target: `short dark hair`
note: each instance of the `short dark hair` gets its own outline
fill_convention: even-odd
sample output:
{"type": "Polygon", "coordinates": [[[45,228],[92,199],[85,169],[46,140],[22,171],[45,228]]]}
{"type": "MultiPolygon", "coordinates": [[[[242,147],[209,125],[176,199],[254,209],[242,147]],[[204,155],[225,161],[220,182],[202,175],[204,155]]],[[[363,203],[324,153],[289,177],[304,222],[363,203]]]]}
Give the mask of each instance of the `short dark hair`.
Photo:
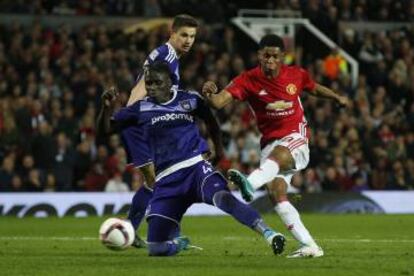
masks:
{"type": "Polygon", "coordinates": [[[198,28],[199,25],[197,20],[193,17],[187,14],[182,14],[175,16],[173,21],[172,28],[173,31],[177,31],[179,28],[184,27],[191,27],[198,28]]]}
{"type": "Polygon", "coordinates": [[[263,49],[265,47],[277,47],[281,49],[283,52],[285,49],[285,47],[283,39],[279,36],[274,34],[268,34],[264,36],[263,36],[259,43],[259,49],[263,49]]]}
{"type": "Polygon", "coordinates": [[[166,74],[171,78],[171,74],[172,74],[168,63],[166,61],[162,60],[158,60],[145,66],[145,70],[148,72],[156,72],[166,74]]]}

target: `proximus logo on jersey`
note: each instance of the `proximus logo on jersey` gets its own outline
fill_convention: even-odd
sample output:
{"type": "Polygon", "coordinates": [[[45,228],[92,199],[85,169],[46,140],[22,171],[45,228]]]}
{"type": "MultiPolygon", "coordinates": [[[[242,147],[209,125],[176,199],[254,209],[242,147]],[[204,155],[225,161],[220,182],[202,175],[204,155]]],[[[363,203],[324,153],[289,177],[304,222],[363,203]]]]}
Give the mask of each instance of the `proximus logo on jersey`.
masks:
{"type": "Polygon", "coordinates": [[[190,122],[193,122],[194,120],[193,116],[188,114],[183,114],[169,113],[164,115],[155,117],[152,118],[151,123],[153,125],[158,122],[162,122],[180,120],[186,120],[190,122]]]}

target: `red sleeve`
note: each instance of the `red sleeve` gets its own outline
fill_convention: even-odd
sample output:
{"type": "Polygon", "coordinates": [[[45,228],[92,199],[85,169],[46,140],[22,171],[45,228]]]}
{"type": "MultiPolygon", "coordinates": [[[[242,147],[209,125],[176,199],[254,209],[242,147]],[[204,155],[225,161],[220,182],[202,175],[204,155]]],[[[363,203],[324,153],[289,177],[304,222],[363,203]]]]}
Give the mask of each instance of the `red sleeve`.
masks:
{"type": "Polygon", "coordinates": [[[306,70],[302,68],[300,70],[302,77],[302,84],[303,90],[313,91],[315,88],[316,84],[314,80],[312,79],[307,70],[306,70]]]}
{"type": "Polygon", "coordinates": [[[246,73],[242,73],[242,74],[234,78],[230,83],[225,89],[227,91],[231,94],[233,98],[237,99],[242,101],[246,99],[248,95],[247,88],[246,90],[248,78],[246,73]]]}

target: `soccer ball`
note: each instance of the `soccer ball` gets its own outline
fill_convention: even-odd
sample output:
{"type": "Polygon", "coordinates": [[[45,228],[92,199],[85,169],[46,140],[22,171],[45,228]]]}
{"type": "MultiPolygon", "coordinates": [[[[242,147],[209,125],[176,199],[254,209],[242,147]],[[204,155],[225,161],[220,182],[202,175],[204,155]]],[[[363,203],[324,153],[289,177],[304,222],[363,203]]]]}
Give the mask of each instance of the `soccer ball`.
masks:
{"type": "Polygon", "coordinates": [[[131,223],[128,221],[117,218],[109,218],[103,222],[99,230],[99,238],[102,243],[108,248],[114,250],[122,250],[128,247],[133,243],[135,236],[135,231],[131,223]]]}

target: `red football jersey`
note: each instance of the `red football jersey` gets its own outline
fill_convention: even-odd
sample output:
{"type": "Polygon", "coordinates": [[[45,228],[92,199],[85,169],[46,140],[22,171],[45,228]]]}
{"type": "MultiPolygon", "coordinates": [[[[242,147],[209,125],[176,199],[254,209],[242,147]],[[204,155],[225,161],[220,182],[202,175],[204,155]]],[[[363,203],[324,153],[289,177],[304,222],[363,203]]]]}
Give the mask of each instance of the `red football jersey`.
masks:
{"type": "Polygon", "coordinates": [[[278,76],[271,78],[267,78],[259,67],[244,72],[240,75],[233,79],[231,83],[225,88],[234,98],[243,101],[248,101],[255,114],[259,129],[262,134],[261,144],[263,146],[273,140],[282,138],[292,133],[299,133],[303,136],[309,138],[309,133],[302,105],[300,100],[300,96],[303,90],[313,90],[315,87],[315,83],[306,70],[296,66],[288,66],[282,65],[278,76]]]}

